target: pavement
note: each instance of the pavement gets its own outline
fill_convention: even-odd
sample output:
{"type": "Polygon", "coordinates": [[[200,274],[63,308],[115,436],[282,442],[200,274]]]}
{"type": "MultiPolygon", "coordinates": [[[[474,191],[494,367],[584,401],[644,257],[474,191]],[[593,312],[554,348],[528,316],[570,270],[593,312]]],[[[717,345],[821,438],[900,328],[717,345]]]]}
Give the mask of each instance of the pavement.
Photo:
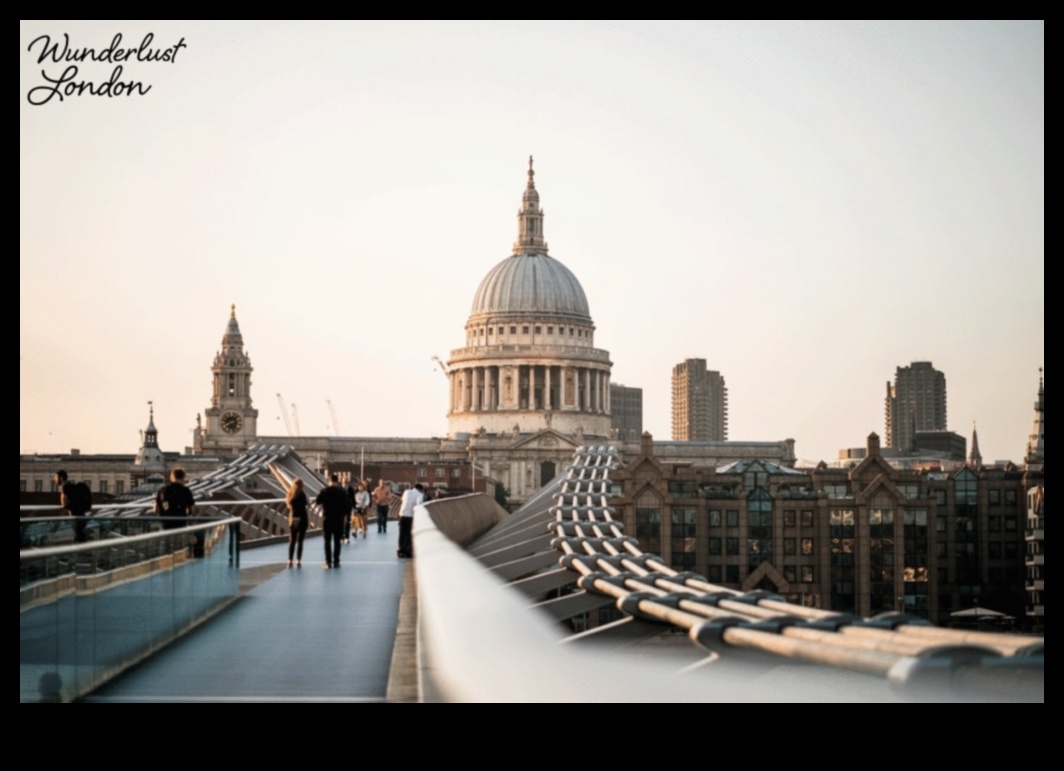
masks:
{"type": "Polygon", "coordinates": [[[396,647],[401,595],[406,585],[404,628],[409,628],[411,602],[416,615],[412,561],[396,558],[398,522],[385,534],[378,534],[371,522],[370,535],[343,547],[340,569],[323,570],[323,549],[321,537],[307,537],[302,569],[286,569],[287,543],[243,550],[241,554],[241,581],[246,590],[229,608],[85,699],[91,702],[388,702],[389,679],[407,685],[394,691],[392,701],[416,701],[416,688],[409,685],[415,656],[396,647]]]}

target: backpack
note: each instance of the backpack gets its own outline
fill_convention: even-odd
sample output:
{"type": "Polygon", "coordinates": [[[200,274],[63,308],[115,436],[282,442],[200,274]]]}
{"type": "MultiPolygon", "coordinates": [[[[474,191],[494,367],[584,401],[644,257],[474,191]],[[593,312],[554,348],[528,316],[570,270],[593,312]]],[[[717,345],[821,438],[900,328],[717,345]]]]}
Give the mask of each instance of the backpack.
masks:
{"type": "Polygon", "coordinates": [[[67,507],[73,514],[78,515],[87,513],[91,511],[93,507],[93,503],[91,490],[87,483],[81,482],[72,483],[67,490],[67,507]]]}

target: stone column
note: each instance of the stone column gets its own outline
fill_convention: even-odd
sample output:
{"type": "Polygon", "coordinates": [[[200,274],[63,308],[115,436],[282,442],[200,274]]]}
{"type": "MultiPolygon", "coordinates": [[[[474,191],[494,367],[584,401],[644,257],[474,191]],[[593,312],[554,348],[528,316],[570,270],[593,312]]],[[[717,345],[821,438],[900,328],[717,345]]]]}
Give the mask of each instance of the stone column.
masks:
{"type": "Polygon", "coordinates": [[[462,394],[463,412],[471,412],[472,396],[471,369],[467,368],[463,370],[463,385],[462,394]]]}
{"type": "Polygon", "coordinates": [[[529,365],[529,409],[532,410],[536,409],[535,392],[536,377],[535,376],[535,365],[529,365]]]}
{"type": "Polygon", "coordinates": [[[551,396],[552,378],[551,365],[546,365],[545,390],[544,408],[547,410],[552,410],[553,406],[551,396]]]}
{"type": "Polygon", "coordinates": [[[586,368],[582,368],[582,372],[584,383],[584,398],[581,407],[581,411],[591,412],[592,410],[590,369],[586,368]]]}

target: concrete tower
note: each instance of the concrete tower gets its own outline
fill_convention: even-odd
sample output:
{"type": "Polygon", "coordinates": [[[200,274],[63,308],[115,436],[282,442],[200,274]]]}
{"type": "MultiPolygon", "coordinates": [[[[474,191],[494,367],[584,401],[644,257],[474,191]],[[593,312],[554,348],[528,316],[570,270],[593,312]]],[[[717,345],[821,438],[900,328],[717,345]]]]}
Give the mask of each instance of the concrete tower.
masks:
{"type": "Polygon", "coordinates": [[[903,450],[914,449],[915,432],[936,431],[947,431],[947,408],[946,381],[943,373],[934,369],[930,362],[913,362],[909,367],[897,367],[894,385],[887,383],[885,404],[886,442],[887,447],[903,450]]]}
{"type": "Polygon", "coordinates": [[[672,437],[674,441],[726,441],[728,437],[728,395],[725,381],[721,373],[708,370],[705,359],[688,359],[674,367],[672,375],[672,437]]]}

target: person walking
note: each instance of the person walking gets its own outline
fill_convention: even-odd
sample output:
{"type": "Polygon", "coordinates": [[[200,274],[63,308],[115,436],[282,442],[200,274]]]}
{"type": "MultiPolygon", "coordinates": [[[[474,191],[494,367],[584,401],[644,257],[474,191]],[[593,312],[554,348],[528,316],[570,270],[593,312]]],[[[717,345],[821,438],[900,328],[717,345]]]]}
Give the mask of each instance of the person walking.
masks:
{"type": "Polygon", "coordinates": [[[316,497],[315,502],[322,507],[324,551],[325,561],[323,565],[324,569],[340,569],[340,555],[345,521],[351,511],[349,499],[345,491],[340,485],[338,474],[331,474],[328,486],[322,489],[316,497]]]}
{"type": "Polygon", "coordinates": [[[88,539],[86,527],[88,522],[86,516],[92,509],[92,498],[90,489],[85,482],[70,482],[66,470],[58,470],[54,476],[54,481],[60,496],[60,505],[74,520],[74,534],[76,543],[85,543],[88,539]]]}
{"type": "Polygon", "coordinates": [[[393,500],[393,494],[391,488],[382,477],[373,493],[373,498],[376,504],[378,533],[387,533],[388,520],[390,510],[393,500]]]}
{"type": "Polygon", "coordinates": [[[154,508],[154,513],[163,519],[162,526],[163,530],[182,528],[190,525],[186,518],[195,516],[195,502],[191,491],[185,486],[186,474],[182,468],[176,468],[171,471],[169,483],[161,488],[157,493],[154,508]]]}
{"type": "Polygon", "coordinates": [[[286,496],[286,503],[289,513],[290,536],[287,567],[292,569],[294,557],[296,567],[300,569],[305,535],[309,525],[308,500],[304,487],[304,481],[300,478],[296,478],[291,485],[286,496]]]}
{"type": "Polygon", "coordinates": [[[367,486],[365,482],[359,482],[354,502],[353,527],[356,539],[360,528],[364,540],[367,536],[367,528],[368,511],[371,505],[371,496],[367,490],[367,486]]]}
{"type": "Polygon", "coordinates": [[[423,485],[419,483],[404,492],[401,500],[400,515],[400,526],[397,556],[408,559],[413,557],[412,528],[415,507],[424,502],[423,485]]]}

